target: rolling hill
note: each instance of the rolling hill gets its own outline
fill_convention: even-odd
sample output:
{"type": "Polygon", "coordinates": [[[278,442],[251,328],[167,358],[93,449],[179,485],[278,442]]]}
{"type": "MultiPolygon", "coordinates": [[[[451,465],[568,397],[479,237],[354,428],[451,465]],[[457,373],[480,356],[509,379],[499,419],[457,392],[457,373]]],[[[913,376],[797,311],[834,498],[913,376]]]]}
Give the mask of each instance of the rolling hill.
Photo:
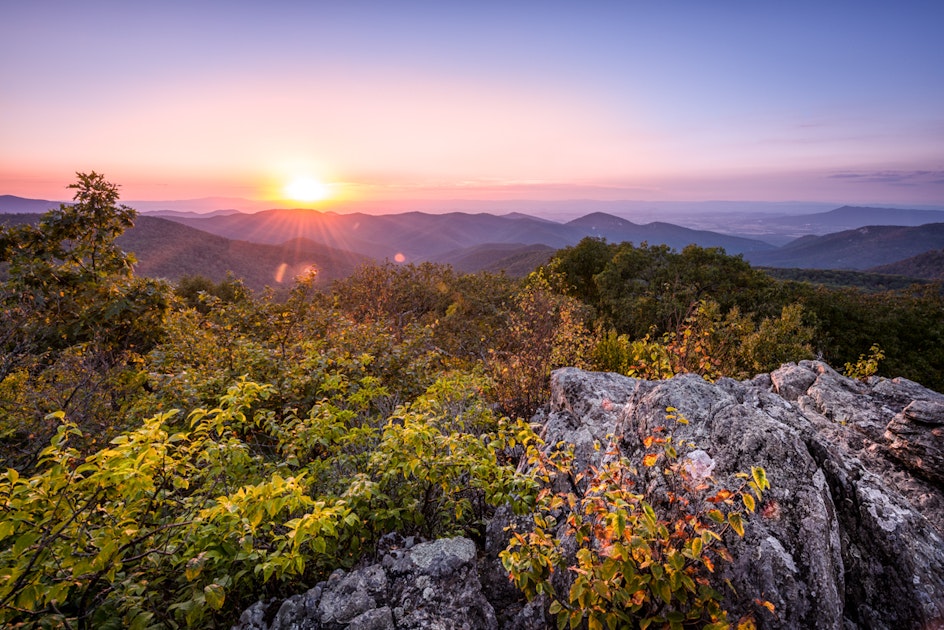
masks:
{"type": "Polygon", "coordinates": [[[826,212],[799,215],[774,217],[768,220],[769,224],[781,228],[789,228],[802,233],[820,235],[870,226],[905,226],[912,227],[935,223],[944,222],[944,211],[850,206],[845,206],[826,212]]]}
{"type": "Polygon", "coordinates": [[[432,262],[448,264],[459,272],[470,273],[485,271],[494,273],[503,272],[513,277],[524,277],[538,267],[547,263],[556,250],[546,245],[500,244],[484,244],[454,251],[434,258],[432,262]]]}
{"type": "MultiPolygon", "coordinates": [[[[611,242],[666,244],[678,251],[692,243],[705,247],[722,247],[730,254],[743,254],[753,265],[779,268],[864,270],[879,267],[878,272],[929,278],[938,260],[929,255],[899,269],[882,267],[944,247],[944,222],[912,226],[871,225],[822,235],[806,235],[778,248],[759,240],[688,228],[664,222],[641,224],[607,213],[597,211],[563,223],[516,212],[504,214],[453,212],[442,214],[419,212],[379,215],[283,209],[248,214],[229,210],[202,215],[175,210],[139,215],[137,226],[122,237],[121,244],[139,257],[139,273],[173,279],[197,273],[219,280],[230,270],[254,288],[285,281],[312,264],[319,268],[324,281],[344,276],[367,259],[413,262],[430,261],[450,264],[460,271],[504,271],[512,275],[524,275],[546,261],[556,249],[576,244],[584,237],[599,237],[611,242]],[[913,266],[923,265],[932,271],[917,272],[913,266]]],[[[874,218],[910,222],[944,215],[939,211],[845,207],[828,212],[772,219],[816,229],[874,218]]],[[[34,214],[0,214],[0,221],[16,222],[37,220],[39,213],[56,203],[0,195],[0,212],[13,207],[34,214]]]]}
{"type": "Polygon", "coordinates": [[[773,249],[772,245],[761,241],[691,229],[664,223],[637,224],[605,213],[594,213],[568,223],[558,223],[521,214],[504,215],[460,213],[434,214],[415,212],[388,215],[344,214],[306,210],[271,210],[253,214],[237,214],[196,219],[172,218],[189,226],[226,237],[271,244],[280,243],[293,238],[305,238],[338,249],[352,251],[380,259],[396,257],[408,261],[435,260],[449,253],[485,244],[544,245],[555,249],[575,244],[587,236],[598,236],[614,242],[629,240],[637,244],[647,240],[651,244],[665,243],[678,250],[691,243],[709,247],[724,247],[730,254],[773,249]]]}
{"type": "Polygon", "coordinates": [[[169,220],[155,217],[139,216],[134,227],[121,236],[117,242],[122,248],[135,254],[138,261],[136,273],[151,277],[160,277],[175,281],[186,275],[202,275],[218,282],[229,272],[242,279],[248,287],[258,290],[266,286],[290,286],[295,277],[310,269],[317,270],[317,283],[323,284],[348,275],[360,264],[368,260],[364,256],[338,251],[304,239],[296,239],[276,246],[229,239],[203,232],[169,220]]]}
{"type": "Polygon", "coordinates": [[[892,263],[872,268],[868,271],[878,273],[899,275],[930,280],[944,280],[944,249],[928,251],[918,255],[892,263]]]}
{"type": "Polygon", "coordinates": [[[58,208],[61,202],[25,198],[12,195],[0,195],[0,213],[6,214],[43,213],[51,209],[58,208]]]}
{"type": "MultiPolygon", "coordinates": [[[[290,287],[295,277],[310,269],[317,270],[316,284],[325,284],[348,275],[360,264],[369,261],[367,257],[348,252],[338,251],[310,241],[299,239],[278,245],[259,244],[229,239],[197,230],[173,221],[157,217],[139,216],[134,226],[117,239],[118,246],[136,256],[135,272],[139,275],[176,281],[186,275],[202,275],[216,282],[224,280],[229,272],[241,279],[251,289],[260,290],[266,286],[279,287],[290,287]]],[[[41,215],[37,214],[0,214],[0,224],[36,223],[41,215]]]]}
{"type": "Polygon", "coordinates": [[[944,248],[944,222],[912,227],[890,226],[870,226],[819,236],[805,236],[775,250],[745,253],[745,258],[753,265],[773,267],[833,269],[853,269],[864,270],[899,261],[932,250],[944,248]]]}

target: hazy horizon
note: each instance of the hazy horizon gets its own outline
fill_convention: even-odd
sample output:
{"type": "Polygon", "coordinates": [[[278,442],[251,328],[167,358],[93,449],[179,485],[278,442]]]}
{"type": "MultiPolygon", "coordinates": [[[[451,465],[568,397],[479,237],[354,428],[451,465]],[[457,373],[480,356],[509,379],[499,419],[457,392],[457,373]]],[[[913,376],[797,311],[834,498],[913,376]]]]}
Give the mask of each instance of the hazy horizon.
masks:
{"type": "Polygon", "coordinates": [[[123,199],[142,202],[230,197],[273,206],[310,206],[327,210],[360,204],[541,203],[572,201],[666,203],[714,200],[944,208],[944,47],[938,32],[944,7],[927,1],[760,4],[734,0],[718,3],[512,3],[507,5],[355,2],[336,4],[277,1],[260,5],[211,1],[122,6],[100,0],[82,3],[21,3],[5,8],[0,120],[0,192],[31,198],[63,199],[76,171],[98,171],[122,187],[123,199]]]}

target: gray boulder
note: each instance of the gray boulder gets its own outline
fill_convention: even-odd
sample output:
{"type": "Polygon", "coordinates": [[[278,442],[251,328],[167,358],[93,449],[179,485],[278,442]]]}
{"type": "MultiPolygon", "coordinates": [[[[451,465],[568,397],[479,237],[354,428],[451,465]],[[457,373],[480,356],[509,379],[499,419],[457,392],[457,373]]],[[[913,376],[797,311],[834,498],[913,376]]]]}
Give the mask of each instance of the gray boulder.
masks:
{"type": "MultiPolygon", "coordinates": [[[[638,465],[642,486],[655,498],[669,488],[660,467],[642,467],[643,439],[658,427],[666,427],[689,452],[685,465],[732,484],[734,474],[761,465],[772,485],[757,513],[748,517],[745,537],[725,540],[734,561],[724,567],[721,577],[731,581],[724,604],[734,618],[752,613],[765,628],[934,628],[944,626],[944,518],[941,462],[944,397],[907,380],[874,379],[865,383],[845,378],[821,362],[804,361],[742,383],[727,378],[711,384],[694,375],[682,375],[667,381],[651,382],[567,368],[552,374],[552,403],[542,417],[545,443],[574,442],[579,467],[599,465],[609,449],[588,446],[607,432],[625,455],[638,465]],[[675,407],[690,423],[680,425],[666,418],[666,408],[675,407]],[[759,608],[754,599],[772,602],[776,611],[772,615],[759,608]]],[[[496,549],[507,536],[499,527],[490,527],[496,549]]]]}
{"type": "Polygon", "coordinates": [[[443,539],[413,545],[409,540],[398,544],[394,537],[384,541],[388,549],[378,563],[347,572],[339,571],[307,592],[276,603],[258,603],[243,612],[234,630],[417,630],[496,630],[498,626],[493,608],[483,595],[476,568],[476,546],[471,540],[464,538],[443,539]],[[273,609],[278,609],[269,621],[273,609]]]}

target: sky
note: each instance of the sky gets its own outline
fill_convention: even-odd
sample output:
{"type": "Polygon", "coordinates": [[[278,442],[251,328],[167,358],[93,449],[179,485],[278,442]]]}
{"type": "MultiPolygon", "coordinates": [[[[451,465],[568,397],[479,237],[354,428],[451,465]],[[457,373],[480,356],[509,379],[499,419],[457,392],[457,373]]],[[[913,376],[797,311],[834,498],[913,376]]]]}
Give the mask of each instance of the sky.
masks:
{"type": "Polygon", "coordinates": [[[124,199],[161,200],[223,196],[277,202],[304,188],[320,207],[389,200],[654,200],[811,201],[944,207],[944,2],[851,0],[772,2],[754,0],[492,1],[463,2],[166,0],[161,2],[0,0],[0,193],[61,201],[76,171],[97,171],[121,186],[124,199]]]}

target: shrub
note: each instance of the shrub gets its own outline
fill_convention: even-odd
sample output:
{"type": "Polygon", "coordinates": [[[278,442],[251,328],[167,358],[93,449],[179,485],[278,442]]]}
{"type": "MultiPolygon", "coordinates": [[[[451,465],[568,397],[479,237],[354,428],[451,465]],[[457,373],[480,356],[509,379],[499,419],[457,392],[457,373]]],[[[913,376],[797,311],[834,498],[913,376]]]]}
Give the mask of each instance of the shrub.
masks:
{"type": "MultiPolygon", "coordinates": [[[[718,629],[729,627],[727,613],[720,607],[721,597],[709,580],[717,562],[732,560],[722,541],[727,531],[744,536],[743,510],[753,512],[769,484],[762,468],[753,467],[750,475],[738,473],[736,487],[729,490],[717,483],[696,457],[680,461],[673,439],[658,432],[644,439],[643,467],[661,466],[670,490],[665,497],[653,497],[640,489],[637,471],[613,443],[599,468],[576,474],[568,454],[557,450],[550,457],[533,448],[531,454],[534,474],[548,482],[539,494],[529,533],[515,532],[500,557],[512,580],[530,600],[541,594],[548,597],[559,628],[680,628],[687,625],[718,629]],[[568,574],[555,576],[562,568],[568,574]]],[[[759,602],[765,609],[772,610],[770,602],[759,602]]]]}

